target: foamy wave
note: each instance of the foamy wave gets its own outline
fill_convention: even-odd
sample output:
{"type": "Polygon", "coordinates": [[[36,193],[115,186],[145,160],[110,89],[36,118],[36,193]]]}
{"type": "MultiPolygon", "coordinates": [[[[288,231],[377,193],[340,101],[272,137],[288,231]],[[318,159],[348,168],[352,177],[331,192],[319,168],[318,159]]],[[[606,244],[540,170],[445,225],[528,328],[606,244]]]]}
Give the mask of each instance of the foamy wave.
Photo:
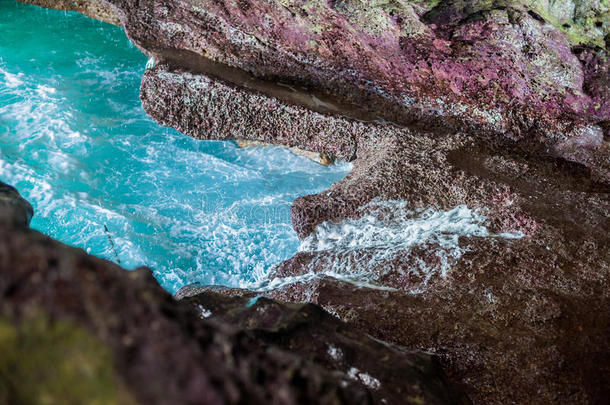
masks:
{"type": "Polygon", "coordinates": [[[374,201],[362,208],[363,212],[371,212],[357,219],[349,219],[340,223],[326,222],[319,225],[313,233],[302,242],[299,251],[304,252],[327,251],[331,250],[344,252],[349,250],[373,248],[382,248],[390,250],[405,249],[421,243],[433,241],[446,248],[450,249],[456,247],[459,236],[488,236],[489,232],[483,224],[485,218],[462,204],[449,211],[437,211],[430,209],[418,212],[408,209],[406,201],[374,201]]]}
{"type": "Polygon", "coordinates": [[[19,73],[17,74],[11,73],[1,68],[0,69],[0,73],[3,77],[3,82],[4,86],[5,86],[12,89],[20,86],[24,84],[23,80],[23,73],[19,73]]]}
{"type": "Polygon", "coordinates": [[[421,292],[433,277],[445,278],[453,266],[466,250],[459,243],[460,237],[518,238],[523,236],[517,233],[491,234],[484,224],[486,218],[463,204],[447,211],[428,210],[410,210],[406,201],[385,201],[375,200],[360,209],[363,215],[356,219],[348,219],[340,223],[326,222],[320,224],[312,234],[302,241],[298,251],[311,254],[309,265],[310,272],[306,275],[276,279],[260,288],[274,288],[297,282],[303,282],[324,276],[328,276],[359,285],[375,288],[403,289],[415,293],[421,292]]]}
{"type": "Polygon", "coordinates": [[[324,167],[277,147],[242,149],[232,142],[206,142],[193,139],[158,125],[144,114],[139,98],[139,86],[146,58],[136,48],[130,48],[121,28],[97,24],[78,14],[70,14],[70,27],[78,27],[70,41],[49,39],[64,30],[65,19],[55,18],[53,12],[14,8],[9,1],[0,16],[0,22],[7,33],[18,39],[21,25],[41,30],[27,46],[14,39],[0,42],[0,180],[13,184],[34,206],[33,228],[71,245],[83,248],[95,255],[119,262],[126,268],[148,265],[162,285],[171,292],[187,284],[219,284],[233,287],[266,280],[272,267],[297,252],[299,241],[290,225],[289,204],[301,195],[319,192],[347,174],[350,165],[324,167]]]}

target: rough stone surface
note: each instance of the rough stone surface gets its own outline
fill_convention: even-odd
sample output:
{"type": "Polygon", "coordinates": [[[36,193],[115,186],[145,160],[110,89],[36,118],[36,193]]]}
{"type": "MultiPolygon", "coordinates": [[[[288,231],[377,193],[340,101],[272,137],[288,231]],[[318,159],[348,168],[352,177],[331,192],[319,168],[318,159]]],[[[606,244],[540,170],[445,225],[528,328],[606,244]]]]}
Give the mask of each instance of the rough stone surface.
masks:
{"type": "Polygon", "coordinates": [[[111,5],[103,0],[18,0],[24,3],[33,4],[41,7],[71,11],[77,11],[92,18],[104,21],[114,25],[120,25],[120,21],[116,11],[111,5]]]}
{"type": "MultiPolygon", "coordinates": [[[[158,60],[195,70],[201,69],[201,62],[193,63],[196,57],[223,64],[259,79],[290,84],[294,88],[312,89],[342,104],[363,110],[374,117],[402,124],[416,123],[445,128],[468,128],[529,143],[539,143],[551,153],[589,166],[598,177],[610,179],[608,164],[600,155],[599,148],[603,146],[602,128],[597,123],[609,120],[610,109],[607,99],[595,97],[596,91],[585,91],[589,86],[582,65],[566,36],[537,13],[517,2],[441,2],[427,11],[409,2],[311,1],[211,1],[137,2],[129,0],[111,0],[111,4],[118,10],[127,33],[136,44],[158,60]],[[185,51],[195,56],[184,56],[185,51]]],[[[163,123],[167,111],[150,107],[147,111],[163,123]]],[[[606,50],[599,48],[601,65],[609,64],[606,50]]],[[[233,78],[225,72],[219,72],[229,82],[233,78]]],[[[609,87],[606,79],[595,86],[609,87]]],[[[337,133],[337,142],[344,142],[343,135],[337,133]]],[[[164,89],[157,89],[163,98],[164,89]]]]}
{"type": "MultiPolygon", "coordinates": [[[[507,262],[517,259],[527,262],[530,254],[543,252],[530,250],[497,262],[494,258],[506,256],[504,247],[488,248],[491,257],[473,269],[462,267],[454,272],[450,285],[432,287],[425,294],[411,295],[360,288],[330,279],[294,285],[273,293],[277,299],[315,302],[349,322],[374,335],[412,347],[421,347],[439,354],[450,377],[463,382],[474,403],[489,404],[520,403],[603,404],[608,397],[608,299],[602,291],[606,279],[586,282],[587,295],[578,288],[566,288],[574,278],[583,275],[556,270],[565,263],[554,263],[552,270],[540,271],[536,278],[523,269],[509,267],[507,262]],[[559,278],[562,284],[540,282],[545,278],[559,278]],[[508,272],[516,272],[515,277],[506,277],[508,272]]],[[[469,258],[475,263],[485,260],[477,256],[469,258]]],[[[530,259],[530,264],[541,266],[534,261],[530,259]]]]}
{"type": "MultiPolygon", "coordinates": [[[[423,215],[423,209],[451,210],[463,204],[477,211],[488,234],[457,237],[452,251],[435,239],[412,246],[381,245],[304,251],[278,266],[275,275],[302,280],[265,292],[266,296],[287,301],[317,303],[349,324],[381,339],[410,348],[436,352],[451,380],[462,385],[473,402],[480,404],[530,403],[603,404],[610,395],[610,248],[610,77],[608,2],[597,0],[446,1],[206,0],[137,1],[133,0],[91,0],[101,7],[112,7],[131,39],[152,58],[142,82],[141,97],[145,110],[159,122],[201,139],[241,138],[299,147],[353,161],[354,172],[325,192],[296,199],[290,214],[300,238],[317,238],[322,227],[377,215],[392,229],[400,226],[402,217],[423,215]],[[374,208],[376,203],[399,200],[392,210],[374,208]],[[354,285],[354,275],[365,276],[366,284],[354,285]],[[505,232],[520,233],[520,238],[501,237],[505,232]]],[[[221,311],[219,318],[243,324],[243,313],[221,311]]],[[[253,298],[252,292],[221,290],[226,295],[253,298]]],[[[343,372],[365,384],[359,373],[335,364],[343,372]]],[[[263,313],[273,314],[277,305],[262,300],[263,313]]],[[[179,293],[183,296],[210,292],[193,287],[179,293]]],[[[210,306],[204,295],[186,300],[197,302],[210,306]]],[[[299,350],[286,340],[283,347],[291,351],[299,350]]],[[[320,345],[307,348],[320,354],[320,345]]]]}
{"type": "Polygon", "coordinates": [[[196,296],[182,296],[181,302],[196,308],[210,320],[235,325],[248,331],[247,335],[256,341],[294,354],[331,370],[336,370],[361,383],[369,389],[374,403],[412,404],[425,403],[470,403],[466,398],[446,390],[447,384],[441,372],[436,358],[422,352],[414,352],[365,336],[360,332],[349,327],[314,304],[297,305],[282,304],[257,295],[248,297],[228,298],[223,291],[208,290],[204,293],[198,291],[196,296]]]}
{"type": "MultiPolygon", "coordinates": [[[[25,227],[8,222],[0,225],[0,403],[18,403],[225,404],[432,404],[469,403],[466,399],[449,387],[435,357],[377,341],[327,314],[315,305],[284,305],[265,299],[250,303],[245,299],[230,299],[213,292],[177,302],[157,285],[148,269],[129,272],[112,263],[89,256],[81,250],[66,246],[25,227]],[[206,320],[209,310],[222,314],[206,320]]],[[[3,188],[0,195],[13,197],[14,189],[3,188]]]]}
{"type": "Polygon", "coordinates": [[[494,233],[518,230],[525,236],[519,239],[479,237],[459,237],[459,245],[464,254],[450,263],[447,273],[443,274],[438,252],[443,251],[433,240],[409,249],[392,249],[382,245],[381,256],[374,250],[355,247],[345,251],[302,252],[277,267],[276,276],[292,277],[311,272],[323,274],[338,270],[345,275],[367,269],[367,280],[396,290],[388,291],[357,287],[327,279],[295,283],[269,293],[273,298],[301,302],[314,302],[377,337],[409,347],[432,350],[442,355],[444,365],[450,376],[466,384],[474,403],[603,403],[609,394],[610,342],[610,307],[608,286],[610,281],[610,198],[608,184],[594,182],[585,168],[568,162],[515,152],[508,146],[482,147],[466,136],[454,137],[409,139],[371,146],[369,165],[356,163],[354,170],[345,181],[335,185],[326,193],[301,198],[293,205],[293,214],[306,235],[319,220],[334,220],[334,212],[349,217],[365,216],[366,211],[356,209],[377,195],[385,200],[399,198],[409,201],[409,208],[440,207],[446,209],[465,203],[486,214],[486,226],[494,233]],[[363,186],[364,194],[350,192],[351,181],[363,186]],[[339,205],[330,210],[311,208],[328,206],[328,199],[339,205]],[[313,224],[301,218],[315,219],[313,224]]]}
{"type": "MultiPolygon", "coordinates": [[[[391,269],[379,281],[396,288],[391,290],[362,287],[325,277],[296,282],[268,292],[263,295],[285,301],[317,303],[343,320],[376,337],[412,348],[418,348],[437,353],[445,370],[452,380],[462,382],[474,403],[489,404],[522,403],[600,404],[605,402],[610,392],[609,314],[610,300],[607,287],[609,279],[608,224],[599,230],[601,235],[576,238],[547,229],[535,240],[490,240],[482,237],[463,243],[469,249],[451,268],[447,276],[433,275],[423,286],[407,260],[394,259],[391,263],[382,263],[384,270],[391,269]],[[416,286],[419,293],[405,293],[405,288],[416,286]]],[[[297,275],[303,272],[326,270],[316,265],[329,257],[321,253],[318,257],[299,254],[278,269],[285,275],[297,275]]],[[[410,252],[424,259],[430,251],[430,247],[424,252],[410,252]]],[[[371,266],[371,272],[381,270],[371,266]]]]}
{"type": "Polygon", "coordinates": [[[157,119],[162,124],[178,128],[184,133],[198,138],[213,139],[251,139],[282,144],[288,146],[301,146],[308,150],[330,153],[344,160],[352,159],[356,151],[355,139],[366,135],[370,130],[368,125],[343,118],[335,118],[295,105],[290,105],[276,98],[268,97],[253,91],[248,91],[214,80],[207,76],[187,73],[170,71],[167,65],[159,64],[153,68],[147,70],[143,78],[141,89],[141,98],[147,111],[152,114],[159,111],[166,112],[157,119]],[[159,89],[163,87],[166,91],[160,94],[159,89]]]}
{"type": "MultiPolygon", "coordinates": [[[[343,105],[363,110],[374,117],[404,124],[420,123],[447,128],[466,127],[527,142],[540,143],[552,153],[588,165],[598,177],[610,179],[608,165],[598,150],[603,144],[601,123],[610,120],[607,73],[602,80],[592,72],[607,71],[610,62],[605,48],[575,44],[558,29],[578,19],[585,31],[607,36],[607,5],[594,2],[576,2],[578,7],[560,9],[544,2],[476,1],[441,1],[433,7],[429,2],[294,1],[176,0],[171,2],[120,0],[98,0],[85,3],[110,10],[120,18],[130,38],[147,53],[159,60],[194,69],[192,60],[202,58],[235,68],[256,78],[285,83],[319,92],[343,105]],[[584,52],[600,55],[585,68],[576,54],[584,52]],[[533,9],[562,24],[557,29],[533,9]],[[184,51],[196,56],[184,58],[184,51]]],[[[166,111],[152,106],[146,110],[161,122],[165,121],[166,111]]],[[[345,137],[338,132],[336,139],[345,137]]]]}

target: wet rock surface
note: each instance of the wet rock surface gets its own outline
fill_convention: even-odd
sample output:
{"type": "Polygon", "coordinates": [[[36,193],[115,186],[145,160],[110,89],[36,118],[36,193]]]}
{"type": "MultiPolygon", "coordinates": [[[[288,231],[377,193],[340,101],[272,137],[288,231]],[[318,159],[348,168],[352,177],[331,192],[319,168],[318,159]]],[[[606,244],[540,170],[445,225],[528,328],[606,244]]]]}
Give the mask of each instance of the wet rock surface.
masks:
{"type": "Polygon", "coordinates": [[[297,404],[469,403],[448,384],[435,357],[378,341],[331,316],[315,305],[281,304],[264,298],[254,302],[209,292],[178,302],[160,288],[147,268],[128,272],[113,263],[92,257],[80,250],[66,246],[32,230],[2,222],[0,229],[0,400],[4,403],[46,403],[53,401],[76,403],[211,404],[297,404]]]}
{"type": "MultiPolygon", "coordinates": [[[[115,10],[128,35],[152,59],[142,81],[141,96],[145,110],[161,123],[203,140],[236,138],[295,146],[353,161],[354,171],[323,193],[297,199],[290,210],[294,228],[303,240],[302,251],[276,268],[277,287],[261,294],[284,301],[318,304],[347,323],[375,337],[405,347],[436,352],[451,381],[462,385],[474,404],[519,403],[602,404],[610,397],[610,146],[609,16],[607,3],[587,0],[558,2],[536,1],[283,1],[186,0],[160,1],[106,0],[93,3],[115,10]],[[425,236],[416,243],[406,242],[412,236],[425,236]]],[[[191,287],[179,293],[186,301],[241,325],[251,310],[228,311],[207,301],[208,288],[191,287]]],[[[272,316],[281,305],[263,301],[259,321],[269,315],[274,325],[286,318],[272,316]]],[[[256,292],[215,290],[238,301],[254,298],[256,292]]],[[[306,346],[311,352],[321,353],[321,346],[306,346]]],[[[286,340],[281,347],[298,351],[286,340]]],[[[301,306],[297,318],[310,310],[301,306]]]]}
{"type": "MultiPolygon", "coordinates": [[[[393,265],[394,277],[386,283],[401,288],[414,286],[420,288],[418,293],[406,294],[400,290],[389,291],[360,287],[326,278],[291,284],[268,294],[280,300],[317,303],[332,313],[379,338],[414,348],[423,348],[439,353],[446,370],[451,377],[466,384],[471,398],[475,403],[537,403],[603,403],[608,394],[608,330],[610,326],[608,314],[608,254],[603,241],[564,242],[559,250],[550,251],[545,243],[477,239],[470,242],[470,249],[454,264],[446,278],[434,273],[422,288],[420,274],[410,274],[416,266],[398,266],[394,263],[377,263],[389,267],[393,265]]],[[[283,265],[283,271],[294,274],[304,268],[311,268],[311,259],[298,256],[283,265]]],[[[556,240],[552,246],[556,249],[560,246],[556,240]]]]}
{"type": "Polygon", "coordinates": [[[436,358],[426,353],[411,351],[365,336],[360,332],[349,327],[316,305],[310,304],[283,304],[258,295],[250,294],[233,298],[224,291],[211,288],[203,292],[197,289],[194,296],[188,295],[188,289],[182,292],[181,303],[187,304],[198,309],[202,316],[215,322],[225,322],[246,329],[248,336],[256,341],[289,352],[333,370],[343,373],[353,380],[361,383],[369,389],[374,403],[416,404],[421,403],[471,403],[464,397],[449,390],[436,358]]]}
{"type": "MultiPolygon", "coordinates": [[[[450,249],[438,244],[440,232],[453,232],[447,228],[413,246],[392,239],[397,235],[408,239],[410,222],[391,220],[387,223],[403,225],[398,231],[388,225],[383,243],[361,243],[353,228],[325,234],[328,240],[342,235],[348,248],[335,249],[336,241],[323,250],[307,249],[277,267],[276,276],[293,277],[315,272],[322,278],[290,284],[267,294],[282,300],[316,303],[376,337],[410,347],[424,348],[439,353],[449,375],[466,384],[474,403],[603,403],[610,387],[606,371],[610,365],[608,331],[610,327],[608,284],[610,272],[610,198],[607,185],[593,180],[586,168],[563,161],[543,158],[523,152],[518,154],[505,145],[494,148],[477,146],[464,135],[451,138],[407,140],[394,152],[391,145],[373,145],[372,167],[356,165],[351,175],[368,184],[366,199],[341,187],[351,179],[335,185],[327,194],[305,197],[295,202],[292,213],[317,204],[309,201],[330,198],[335,192],[347,217],[370,215],[371,208],[377,217],[421,216],[406,211],[441,206],[444,210],[463,203],[485,214],[484,225],[489,231],[480,233],[460,229],[450,249]],[[394,205],[388,213],[374,204],[363,205],[372,196],[409,201],[407,206],[394,205]],[[329,280],[337,274],[358,280],[364,274],[364,281],[394,290],[386,291],[329,280]],[[516,231],[520,237],[501,237],[503,233],[516,231]]],[[[358,226],[366,232],[385,232],[369,221],[358,226]]],[[[324,237],[324,225],[311,233],[304,243],[324,237]]],[[[333,220],[326,210],[305,217],[333,220]]]]}

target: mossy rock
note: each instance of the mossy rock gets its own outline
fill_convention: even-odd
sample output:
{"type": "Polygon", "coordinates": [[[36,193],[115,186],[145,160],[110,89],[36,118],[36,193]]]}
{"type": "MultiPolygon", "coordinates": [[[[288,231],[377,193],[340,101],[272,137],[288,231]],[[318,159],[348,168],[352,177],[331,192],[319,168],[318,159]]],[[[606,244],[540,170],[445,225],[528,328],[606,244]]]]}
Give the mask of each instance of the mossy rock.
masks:
{"type": "Polygon", "coordinates": [[[603,48],[607,46],[605,39],[610,33],[610,0],[564,0],[560,1],[544,0],[444,0],[437,3],[409,0],[410,3],[417,4],[424,7],[424,10],[430,13],[428,19],[443,10],[450,9],[457,13],[456,17],[461,17],[481,11],[497,8],[514,7],[531,11],[540,16],[546,21],[565,33],[574,45],[580,44],[595,45],[603,48]]]}
{"type": "Polygon", "coordinates": [[[6,404],[41,405],[85,404],[95,405],[130,404],[135,403],[123,386],[115,372],[110,350],[86,330],[69,322],[61,321],[52,321],[43,316],[35,316],[16,325],[0,317],[0,403],[6,404]]]}

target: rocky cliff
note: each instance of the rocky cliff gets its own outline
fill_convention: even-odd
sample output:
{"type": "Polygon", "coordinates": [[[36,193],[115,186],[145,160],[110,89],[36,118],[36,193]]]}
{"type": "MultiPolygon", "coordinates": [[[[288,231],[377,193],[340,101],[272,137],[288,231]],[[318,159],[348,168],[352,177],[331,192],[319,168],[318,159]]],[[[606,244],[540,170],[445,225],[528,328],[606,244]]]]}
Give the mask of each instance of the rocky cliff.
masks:
{"type": "MultiPolygon", "coordinates": [[[[282,286],[265,294],[286,301],[317,303],[358,329],[397,345],[436,352],[451,380],[462,385],[474,403],[604,403],[610,395],[610,300],[608,286],[610,271],[610,148],[609,6],[606,1],[590,0],[557,2],[541,1],[179,0],[142,2],[133,0],[35,1],[39,5],[74,9],[121,24],[132,41],[152,59],[142,81],[141,97],[145,110],[159,122],[202,139],[242,138],[294,146],[354,161],[354,172],[325,192],[295,200],[291,212],[294,227],[308,248],[276,268],[277,278],[294,277],[300,281],[282,286]],[[428,228],[442,219],[458,226],[436,226],[421,243],[411,243],[405,230],[428,228]],[[373,230],[372,234],[342,233],[342,228],[373,230]]],[[[189,288],[178,295],[190,297],[208,290],[189,288]]],[[[227,296],[248,294],[241,291],[222,291],[227,296]]]]}

